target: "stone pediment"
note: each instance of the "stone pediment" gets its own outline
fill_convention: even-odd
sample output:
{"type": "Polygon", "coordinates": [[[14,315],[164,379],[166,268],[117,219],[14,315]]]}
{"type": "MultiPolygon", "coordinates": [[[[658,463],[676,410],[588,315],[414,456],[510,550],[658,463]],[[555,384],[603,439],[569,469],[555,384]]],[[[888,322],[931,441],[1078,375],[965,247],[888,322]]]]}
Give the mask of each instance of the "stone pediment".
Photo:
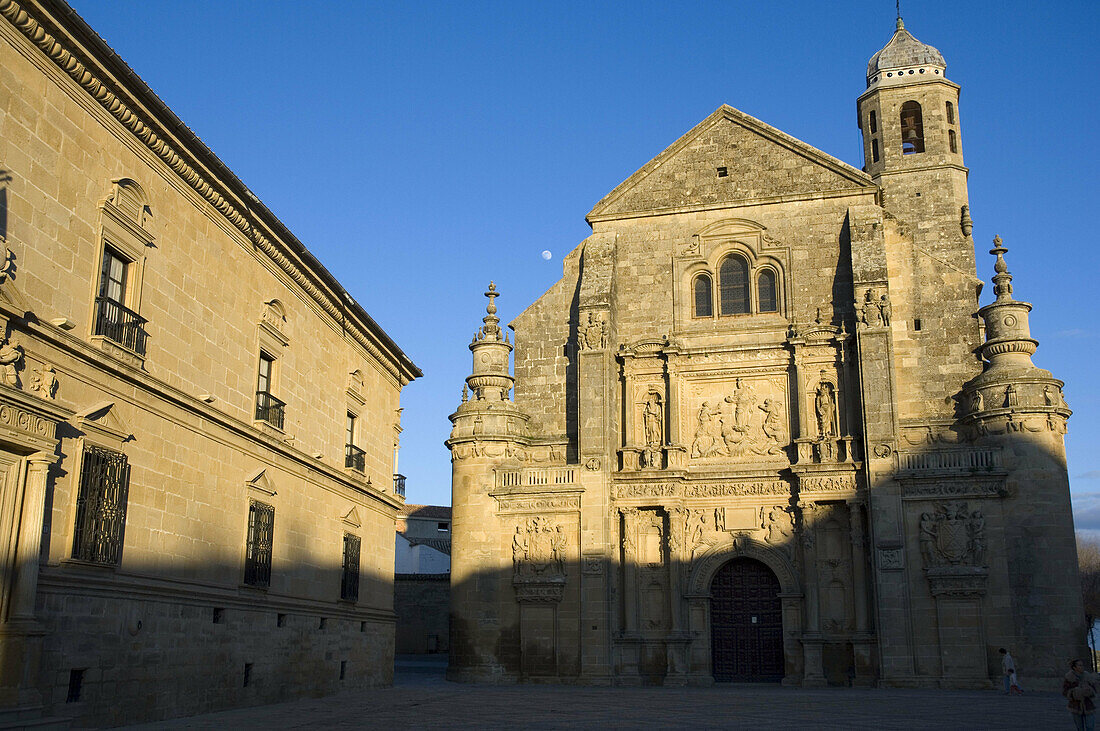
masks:
{"type": "Polygon", "coordinates": [[[601,200],[586,217],[590,221],[651,212],[714,207],[746,201],[875,187],[866,174],[728,105],[724,105],[640,169],[601,200]]]}
{"type": "Polygon", "coordinates": [[[119,449],[122,444],[133,438],[133,431],[120,413],[114,402],[104,401],[95,404],[76,413],[75,424],[86,434],[91,433],[114,448],[119,449]]]}

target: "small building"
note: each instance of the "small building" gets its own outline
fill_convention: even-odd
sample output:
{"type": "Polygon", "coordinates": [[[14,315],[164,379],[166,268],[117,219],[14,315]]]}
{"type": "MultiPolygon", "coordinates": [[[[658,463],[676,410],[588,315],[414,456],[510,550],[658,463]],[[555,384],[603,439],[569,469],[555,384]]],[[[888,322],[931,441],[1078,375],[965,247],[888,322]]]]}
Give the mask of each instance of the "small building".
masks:
{"type": "Polygon", "coordinates": [[[396,654],[418,654],[447,652],[449,645],[451,510],[449,506],[420,505],[405,505],[397,524],[395,555],[395,592],[394,609],[397,616],[396,654]]]}
{"type": "Polygon", "coordinates": [[[0,726],[64,716],[81,726],[105,726],[165,718],[391,683],[394,640],[392,531],[403,502],[402,484],[394,479],[401,389],[421,371],[302,244],[62,0],[0,1],[0,441],[0,726]]]}

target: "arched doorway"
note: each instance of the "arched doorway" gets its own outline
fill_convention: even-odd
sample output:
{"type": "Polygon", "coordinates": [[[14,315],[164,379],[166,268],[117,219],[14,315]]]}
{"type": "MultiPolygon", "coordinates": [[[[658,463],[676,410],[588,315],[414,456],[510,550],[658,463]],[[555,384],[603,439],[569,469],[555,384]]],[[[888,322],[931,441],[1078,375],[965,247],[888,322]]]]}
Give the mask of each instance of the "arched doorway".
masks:
{"type": "Polygon", "coordinates": [[[779,580],[770,568],[760,561],[747,558],[736,558],[723,565],[711,581],[710,602],[713,679],[718,682],[778,682],[784,678],[784,659],[782,635],[782,617],[779,580]]]}

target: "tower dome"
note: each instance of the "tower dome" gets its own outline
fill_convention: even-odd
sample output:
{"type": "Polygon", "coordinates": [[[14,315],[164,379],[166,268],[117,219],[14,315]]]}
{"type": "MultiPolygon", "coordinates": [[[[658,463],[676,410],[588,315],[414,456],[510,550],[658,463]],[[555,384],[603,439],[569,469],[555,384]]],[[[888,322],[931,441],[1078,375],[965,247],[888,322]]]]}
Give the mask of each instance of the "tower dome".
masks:
{"type": "Polygon", "coordinates": [[[935,47],[922,43],[905,29],[903,21],[899,16],[895,33],[887,44],[869,60],[867,72],[867,86],[899,84],[930,78],[941,78],[945,76],[946,63],[942,54],[935,47]]]}

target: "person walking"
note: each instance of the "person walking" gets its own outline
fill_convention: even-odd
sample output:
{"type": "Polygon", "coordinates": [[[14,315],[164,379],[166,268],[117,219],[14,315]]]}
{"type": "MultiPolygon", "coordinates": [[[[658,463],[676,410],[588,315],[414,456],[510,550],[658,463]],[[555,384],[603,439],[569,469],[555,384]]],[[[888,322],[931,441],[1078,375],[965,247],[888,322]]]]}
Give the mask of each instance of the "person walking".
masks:
{"type": "Polygon", "coordinates": [[[1011,694],[1022,695],[1023,692],[1018,683],[1014,658],[1011,655],[1005,648],[999,648],[998,652],[1002,657],[1002,665],[1003,691],[1005,695],[1011,694]]]}
{"type": "Polygon", "coordinates": [[[1096,705],[1094,701],[1096,694],[1096,681],[1093,675],[1085,671],[1083,662],[1079,659],[1075,659],[1070,664],[1070,671],[1066,673],[1063,684],[1062,695],[1068,699],[1068,708],[1077,731],[1094,731],[1096,705]]]}

